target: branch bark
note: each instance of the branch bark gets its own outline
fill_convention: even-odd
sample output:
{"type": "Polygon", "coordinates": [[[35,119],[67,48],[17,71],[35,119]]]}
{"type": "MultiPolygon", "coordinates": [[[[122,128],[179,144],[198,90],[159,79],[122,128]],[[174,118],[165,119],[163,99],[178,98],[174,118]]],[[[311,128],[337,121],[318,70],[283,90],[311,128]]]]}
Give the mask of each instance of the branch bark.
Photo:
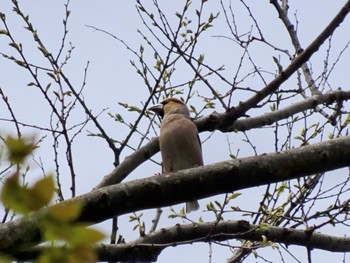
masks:
{"type": "MultiPolygon", "coordinates": [[[[78,201],[84,204],[82,212],[77,221],[82,222],[97,223],[107,219],[134,211],[171,205],[191,200],[239,190],[246,188],[283,181],[332,170],[343,167],[350,166],[350,135],[342,138],[281,152],[227,161],[205,166],[180,171],[159,176],[153,176],[148,178],[106,187],[98,189],[86,194],[60,203],[55,206],[63,205],[67,202],[78,201]]],[[[41,242],[41,237],[38,227],[40,216],[46,211],[41,211],[32,215],[31,220],[23,218],[0,225],[0,251],[12,251],[24,244],[33,244],[41,242]]]]}
{"type": "MultiPolygon", "coordinates": [[[[305,110],[313,109],[321,104],[329,105],[335,102],[350,100],[350,91],[336,90],[338,91],[332,91],[325,94],[313,96],[300,102],[298,102],[282,109],[255,117],[242,119],[237,120],[227,127],[227,132],[238,131],[244,131],[272,124],[280,120],[285,119],[305,110]]],[[[145,145],[124,159],[124,161],[110,173],[104,177],[102,181],[95,188],[100,188],[122,182],[131,172],[158,152],[159,152],[159,141],[157,136],[145,145]]],[[[197,127],[201,127],[202,131],[208,131],[206,123],[210,123],[213,118],[221,121],[225,119],[224,115],[229,113],[213,113],[213,114],[203,117],[194,121],[197,127]]]]}
{"type": "Polygon", "coordinates": [[[350,237],[339,237],[327,235],[307,229],[303,230],[272,226],[268,226],[260,227],[259,225],[251,224],[247,221],[243,220],[230,220],[221,222],[209,222],[197,224],[191,224],[179,225],[165,229],[161,229],[146,236],[131,242],[136,245],[158,245],[161,247],[170,246],[174,244],[184,243],[207,242],[212,240],[223,241],[233,239],[240,239],[256,241],[263,241],[262,235],[266,237],[268,241],[283,243],[287,245],[296,245],[325,250],[333,252],[350,252],[350,237]]]}
{"type": "MultiPolygon", "coordinates": [[[[241,120],[236,124],[238,118],[245,114],[248,110],[262,100],[267,96],[279,88],[279,86],[300,68],[317,51],[327,38],[328,38],[333,34],[335,30],[343,21],[350,11],[350,0],[349,0],[343,7],[329,24],[317,38],[302,52],[292,62],[284,71],[259,92],[257,94],[246,101],[239,104],[236,108],[232,108],[224,113],[214,113],[197,121],[196,123],[199,131],[208,131],[219,130],[223,132],[228,132],[240,128],[245,129],[245,124],[241,124],[245,121],[241,120]]],[[[106,186],[119,183],[126,178],[127,175],[141,164],[159,151],[158,138],[154,138],[154,139],[134,153],[126,158],[122,164],[114,169],[110,174],[106,175],[101,183],[95,188],[100,188],[106,186]]],[[[273,117],[278,120],[280,118],[276,115],[273,117]]],[[[310,98],[313,102],[315,99],[314,97],[310,98]]],[[[267,123],[274,119],[269,119],[267,123]]],[[[249,120],[253,122],[257,120],[249,120]]]]}
{"type": "Polygon", "coordinates": [[[302,101],[292,104],[291,105],[276,111],[271,112],[255,117],[236,120],[232,125],[228,127],[228,131],[243,131],[252,129],[257,128],[261,128],[262,126],[271,125],[276,122],[285,119],[294,115],[295,114],[302,112],[306,110],[315,109],[318,105],[322,104],[329,105],[335,103],[335,102],[346,101],[350,99],[350,91],[337,90],[333,91],[320,95],[315,95],[302,101]]]}
{"type": "MultiPolygon", "coordinates": [[[[213,241],[222,241],[236,239],[242,240],[263,241],[263,236],[269,241],[276,243],[282,243],[286,245],[295,245],[302,246],[314,249],[320,249],[335,252],[350,252],[350,237],[338,237],[324,234],[307,229],[303,230],[272,226],[267,226],[261,227],[244,220],[228,220],[230,221],[200,223],[196,224],[188,224],[178,225],[156,231],[127,244],[107,245],[103,245],[96,248],[98,255],[99,261],[109,261],[113,260],[134,262],[139,260],[146,261],[156,261],[159,254],[166,248],[175,245],[188,244],[213,241]]],[[[31,260],[36,258],[43,251],[44,247],[37,247],[23,251],[17,251],[14,255],[17,260],[31,260]]]]}
{"type": "Polygon", "coordinates": [[[128,175],[140,165],[154,155],[160,150],[159,145],[159,138],[155,137],[145,145],[141,147],[130,155],[125,158],[114,170],[103,178],[103,180],[94,188],[96,189],[119,183],[123,181],[128,175]]]}

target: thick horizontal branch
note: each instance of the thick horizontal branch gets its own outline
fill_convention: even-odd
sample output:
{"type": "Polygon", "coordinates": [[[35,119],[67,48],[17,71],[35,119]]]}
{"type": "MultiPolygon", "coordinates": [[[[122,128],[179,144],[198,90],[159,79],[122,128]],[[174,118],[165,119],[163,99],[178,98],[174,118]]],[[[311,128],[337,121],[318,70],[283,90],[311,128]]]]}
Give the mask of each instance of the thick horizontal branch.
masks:
{"type": "MultiPolygon", "coordinates": [[[[328,38],[333,34],[335,30],[343,21],[350,11],[350,0],[349,0],[319,36],[298,56],[292,62],[284,71],[253,97],[224,113],[215,113],[201,119],[196,122],[199,131],[208,131],[219,130],[223,132],[228,132],[234,130],[239,130],[241,126],[243,129],[247,129],[247,124],[242,120],[237,121],[237,119],[245,114],[250,108],[254,107],[267,96],[279,88],[281,84],[287,80],[292,75],[317,51],[327,38],[328,38]]],[[[155,138],[137,151],[124,160],[120,167],[115,168],[110,174],[106,175],[102,182],[96,187],[98,188],[114,184],[119,183],[133,170],[149,158],[159,151],[158,139],[155,138]]],[[[249,125],[257,125],[257,120],[252,119],[246,122],[250,122],[249,125]]],[[[266,124],[270,124],[273,119],[269,119],[266,124]]],[[[272,117],[278,119],[280,116],[275,115],[272,117]]]]}
{"type": "MultiPolygon", "coordinates": [[[[98,262],[115,262],[113,261],[122,262],[156,262],[159,255],[166,246],[156,246],[141,244],[129,243],[131,244],[121,244],[113,245],[105,244],[101,245],[96,248],[97,258],[98,256],[98,262]]],[[[12,255],[13,258],[19,261],[31,261],[36,259],[44,252],[47,247],[45,246],[38,246],[28,249],[15,251],[12,255]]]]}
{"type": "Polygon", "coordinates": [[[328,105],[332,104],[336,102],[346,101],[350,99],[350,91],[336,90],[337,91],[332,91],[325,94],[315,95],[309,98],[286,107],[272,112],[266,113],[260,116],[255,117],[236,120],[233,124],[228,127],[228,131],[243,131],[256,128],[259,128],[266,125],[270,125],[276,122],[290,117],[298,113],[302,112],[306,110],[314,109],[321,104],[328,105]]]}
{"type": "Polygon", "coordinates": [[[288,180],[308,175],[327,171],[350,165],[350,136],[345,137],[281,152],[221,162],[205,166],[180,171],[160,176],[154,176],[117,185],[110,186],[96,190],[86,195],[77,198],[85,201],[88,196],[89,200],[80,219],[84,221],[98,222],[116,215],[120,215],[133,211],[175,204],[198,198],[203,198],[219,194],[270,183],[288,180]]]}
{"type": "MultiPolygon", "coordinates": [[[[338,91],[332,91],[325,94],[313,96],[300,102],[294,103],[289,106],[273,112],[267,113],[263,115],[255,117],[236,120],[236,121],[227,127],[227,132],[236,131],[243,131],[268,125],[270,125],[278,121],[292,116],[297,113],[314,108],[321,104],[329,105],[335,102],[350,100],[350,91],[336,90],[338,91]]],[[[96,188],[99,188],[119,183],[123,181],[131,172],[158,152],[159,152],[159,143],[158,136],[139,149],[124,159],[125,160],[109,174],[104,177],[102,181],[98,184],[96,188]]],[[[222,115],[229,114],[227,113],[213,113],[213,114],[203,117],[195,121],[195,122],[198,127],[202,127],[202,131],[206,131],[206,125],[212,118],[223,119],[222,115]]]]}
{"type": "Polygon", "coordinates": [[[162,229],[140,238],[129,244],[140,245],[157,245],[165,247],[175,244],[201,242],[207,242],[212,240],[223,241],[233,239],[239,239],[255,241],[263,241],[262,235],[270,241],[278,243],[282,243],[288,245],[296,245],[303,246],[314,249],[320,249],[335,252],[350,252],[350,237],[340,237],[332,236],[309,230],[310,229],[302,230],[272,226],[267,226],[259,227],[259,225],[250,224],[248,221],[242,220],[237,221],[233,220],[234,221],[210,222],[195,224],[177,225],[173,227],[162,229]]]}
{"type": "MultiPolygon", "coordinates": [[[[102,188],[72,199],[79,201],[84,204],[81,216],[76,221],[84,222],[97,223],[116,216],[139,210],[161,207],[176,204],[190,200],[207,197],[251,187],[298,178],[316,173],[325,172],[350,165],[350,136],[281,152],[227,161],[205,166],[180,171],[160,176],[156,176],[102,188]]],[[[21,219],[6,223],[0,226],[0,251],[10,250],[19,247],[21,243],[40,242],[40,236],[37,226],[40,213],[34,213],[32,221],[21,219]]],[[[64,205],[69,200],[56,205],[64,205]]]]}
{"type": "MultiPolygon", "coordinates": [[[[332,236],[309,230],[302,230],[272,226],[266,226],[260,227],[243,220],[233,221],[212,222],[178,225],[169,228],[165,228],[158,230],[127,244],[107,245],[100,245],[96,250],[100,261],[130,261],[134,262],[138,260],[147,261],[156,261],[158,256],[163,249],[176,245],[214,241],[222,241],[235,239],[255,241],[263,241],[263,236],[269,241],[276,243],[282,243],[286,245],[295,245],[307,247],[311,249],[320,249],[332,252],[350,252],[350,237],[340,237],[332,236]]],[[[19,260],[33,260],[43,251],[44,247],[38,247],[24,251],[19,251],[14,254],[15,258],[19,260]]]]}
{"type": "Polygon", "coordinates": [[[272,226],[259,227],[259,225],[250,224],[248,221],[242,220],[237,221],[233,220],[234,221],[210,222],[195,224],[178,225],[167,229],[161,229],[137,240],[133,243],[138,245],[143,244],[152,244],[170,246],[175,243],[190,243],[214,240],[221,241],[232,239],[241,239],[255,241],[263,241],[262,235],[264,236],[270,241],[279,243],[283,243],[287,245],[296,245],[325,250],[333,252],[350,252],[350,237],[338,237],[327,235],[309,230],[302,230],[272,226]]]}

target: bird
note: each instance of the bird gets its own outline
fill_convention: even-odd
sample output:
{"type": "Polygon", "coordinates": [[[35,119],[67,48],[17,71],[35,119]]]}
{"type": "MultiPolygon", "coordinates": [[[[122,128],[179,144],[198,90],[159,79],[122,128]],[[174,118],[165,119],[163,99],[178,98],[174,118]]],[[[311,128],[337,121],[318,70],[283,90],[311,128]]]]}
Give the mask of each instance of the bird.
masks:
{"type": "MultiPolygon", "coordinates": [[[[148,109],[154,112],[162,118],[159,139],[160,148],[163,164],[163,173],[172,172],[204,165],[203,161],[201,143],[198,134],[198,129],[191,119],[189,110],[184,102],[176,98],[167,98],[159,104],[151,107],[148,109]]],[[[192,200],[186,203],[186,214],[199,209],[199,204],[197,200],[192,200]]]]}

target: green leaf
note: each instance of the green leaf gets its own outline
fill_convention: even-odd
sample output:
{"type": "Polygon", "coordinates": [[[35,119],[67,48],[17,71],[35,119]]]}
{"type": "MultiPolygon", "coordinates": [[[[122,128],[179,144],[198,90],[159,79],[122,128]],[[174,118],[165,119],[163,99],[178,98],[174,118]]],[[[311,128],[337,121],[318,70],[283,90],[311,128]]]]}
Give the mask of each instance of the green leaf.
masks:
{"type": "Polygon", "coordinates": [[[17,210],[18,203],[22,202],[21,201],[20,190],[19,182],[18,184],[19,173],[14,174],[8,178],[6,180],[2,189],[1,194],[1,200],[3,204],[7,207],[11,208],[16,211],[20,210],[20,206],[17,210]]]}
{"type": "Polygon", "coordinates": [[[86,226],[80,225],[82,226],[75,226],[71,227],[71,233],[66,241],[70,243],[72,245],[93,245],[105,238],[104,234],[94,229],[88,228],[86,226]]]}
{"type": "Polygon", "coordinates": [[[227,199],[227,201],[229,201],[236,198],[242,194],[238,192],[234,192],[236,193],[232,193],[227,199]]]}
{"type": "Polygon", "coordinates": [[[45,57],[47,57],[51,54],[42,46],[39,46],[38,49],[42,52],[45,57]]]}
{"type": "Polygon", "coordinates": [[[273,55],[273,59],[278,68],[278,73],[281,73],[283,70],[283,68],[281,64],[280,63],[279,59],[278,59],[274,56],[273,55]]]}
{"type": "Polygon", "coordinates": [[[9,43],[9,45],[19,51],[20,51],[20,48],[18,44],[14,42],[10,42],[12,43],[9,43]]]}
{"type": "Polygon", "coordinates": [[[121,114],[117,113],[115,116],[115,119],[118,121],[123,123],[124,121],[124,120],[121,114]]]}
{"type": "Polygon", "coordinates": [[[0,255],[0,262],[3,263],[12,263],[13,261],[9,256],[5,255],[0,255]]]}
{"type": "Polygon", "coordinates": [[[118,102],[118,104],[125,108],[129,107],[128,106],[128,103],[126,103],[118,102]]]}
{"type": "Polygon", "coordinates": [[[212,202],[210,202],[210,203],[206,205],[206,206],[209,211],[213,211],[216,210],[212,202]]]}
{"type": "Polygon", "coordinates": [[[37,86],[37,84],[33,82],[31,82],[26,85],[28,86],[37,86]]]}
{"type": "Polygon", "coordinates": [[[41,253],[39,257],[39,258],[35,261],[39,263],[43,263],[70,262],[68,261],[69,253],[69,248],[65,246],[61,247],[46,247],[44,253],[41,253]]]}
{"type": "Polygon", "coordinates": [[[179,216],[183,218],[185,217],[185,210],[183,207],[180,211],[179,216]]]}
{"type": "Polygon", "coordinates": [[[218,209],[222,209],[222,204],[220,202],[216,201],[215,200],[215,204],[220,208],[218,209]]]}
{"type": "Polygon", "coordinates": [[[27,66],[28,65],[24,62],[19,60],[14,60],[15,63],[22,67],[26,68],[27,66]]]}
{"type": "Polygon", "coordinates": [[[262,237],[262,245],[266,245],[268,241],[267,237],[264,235],[260,236],[262,237]]]}
{"type": "Polygon", "coordinates": [[[214,109],[215,107],[215,103],[213,102],[207,102],[205,106],[206,109],[214,109]]]}
{"type": "Polygon", "coordinates": [[[44,218],[41,222],[41,228],[43,232],[45,240],[50,241],[58,240],[62,241],[66,241],[72,233],[70,225],[66,223],[53,220],[50,218],[44,218]]]}
{"type": "Polygon", "coordinates": [[[92,246],[106,237],[104,234],[94,229],[89,228],[85,225],[81,224],[71,224],[60,222],[55,221],[48,218],[45,218],[42,222],[42,227],[45,240],[50,241],[64,241],[68,243],[73,247],[84,246],[89,245],[87,246],[92,246]]]}
{"type": "Polygon", "coordinates": [[[304,138],[300,136],[295,136],[294,139],[302,141],[304,141],[304,138]]]}
{"type": "Polygon", "coordinates": [[[53,176],[48,176],[46,177],[41,179],[35,183],[33,187],[29,189],[29,193],[31,197],[29,201],[36,202],[36,206],[40,208],[48,204],[51,200],[55,192],[55,188],[53,176]]]}
{"type": "Polygon", "coordinates": [[[65,262],[78,263],[92,262],[96,262],[98,261],[95,249],[94,247],[87,245],[80,245],[74,247],[70,250],[70,254],[68,256],[68,260],[65,262]]]}
{"type": "Polygon", "coordinates": [[[45,88],[46,93],[49,89],[51,85],[51,83],[49,83],[45,88]]]}
{"type": "Polygon", "coordinates": [[[277,192],[277,196],[280,196],[284,191],[287,187],[286,183],[282,183],[276,190],[277,192]]]}
{"type": "Polygon", "coordinates": [[[82,207],[83,209],[82,203],[81,203],[77,201],[70,201],[72,202],[61,203],[56,205],[49,208],[49,213],[48,211],[49,216],[55,220],[62,222],[70,222],[78,218],[78,217],[81,213],[82,207]]]}
{"type": "Polygon", "coordinates": [[[137,216],[133,215],[130,215],[129,218],[129,222],[132,222],[137,220],[137,216]]]}
{"type": "Polygon", "coordinates": [[[51,199],[54,192],[53,181],[53,177],[47,177],[40,180],[31,188],[26,187],[19,184],[19,173],[15,173],[10,177],[6,180],[1,193],[1,199],[5,206],[10,208],[19,213],[26,214],[30,212],[39,210],[44,206],[48,204],[51,199]]]}
{"type": "Polygon", "coordinates": [[[50,72],[48,72],[47,75],[49,76],[56,81],[57,81],[57,79],[56,75],[50,72]]]}
{"type": "Polygon", "coordinates": [[[350,112],[347,116],[346,120],[344,121],[343,125],[344,129],[350,122],[350,112]]]}
{"type": "Polygon", "coordinates": [[[241,209],[237,206],[231,206],[231,209],[234,211],[241,211],[241,209]]]}
{"type": "Polygon", "coordinates": [[[63,96],[67,96],[71,97],[72,95],[72,91],[67,91],[63,93],[63,96]]]}
{"type": "Polygon", "coordinates": [[[133,111],[140,112],[142,111],[136,106],[129,106],[128,111],[133,112],[133,111]]]}
{"type": "Polygon", "coordinates": [[[199,56],[198,63],[198,64],[202,64],[204,60],[204,54],[202,54],[199,56]]]}
{"type": "Polygon", "coordinates": [[[28,140],[23,138],[15,138],[10,136],[8,137],[7,137],[5,141],[9,154],[9,159],[11,162],[18,163],[22,163],[27,156],[33,152],[33,151],[36,147],[33,142],[28,142],[28,140]]]}
{"type": "Polygon", "coordinates": [[[182,15],[177,12],[174,14],[180,19],[182,19],[182,15]]]}
{"type": "Polygon", "coordinates": [[[197,111],[195,107],[191,105],[190,106],[191,112],[195,113],[196,115],[197,113],[197,111]]]}

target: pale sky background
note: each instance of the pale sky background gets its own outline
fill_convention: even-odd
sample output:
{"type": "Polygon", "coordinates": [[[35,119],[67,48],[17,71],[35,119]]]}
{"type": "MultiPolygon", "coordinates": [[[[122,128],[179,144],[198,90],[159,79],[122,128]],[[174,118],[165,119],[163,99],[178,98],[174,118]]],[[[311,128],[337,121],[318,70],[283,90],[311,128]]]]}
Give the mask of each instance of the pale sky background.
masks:
{"type": "MultiPolygon", "coordinates": [[[[71,14],[68,24],[68,39],[75,47],[72,58],[64,70],[76,88],[81,86],[86,62],[90,62],[84,94],[85,101],[95,115],[108,108],[98,119],[110,136],[122,140],[127,132],[125,128],[117,124],[107,116],[107,112],[123,114],[124,119],[134,120],[136,115],[125,112],[117,105],[118,101],[140,106],[147,97],[147,91],[143,81],[131,66],[128,60],[138,60],[124,46],[107,35],[97,32],[85,25],[91,25],[109,32],[123,40],[136,51],[142,43],[151,58],[153,55],[138,33],[137,28],[146,31],[135,9],[135,1],[82,1],[72,0],[69,7],[71,14]]],[[[8,97],[19,120],[28,123],[47,126],[49,115],[48,107],[34,87],[27,87],[27,83],[31,81],[30,75],[15,64],[0,58],[0,85],[8,97]]],[[[86,130],[98,131],[90,124],[77,139],[74,143],[75,166],[77,174],[77,195],[88,192],[102,180],[103,176],[113,169],[113,157],[105,142],[98,138],[85,136],[86,130]]],[[[50,52],[56,53],[61,43],[65,1],[19,1],[23,11],[30,16],[31,21],[50,52]]],[[[299,24],[299,37],[304,48],[315,38],[346,1],[307,0],[290,1],[290,15],[294,14],[296,7],[299,24]]],[[[232,48],[232,42],[215,36],[228,33],[219,1],[208,1],[206,9],[214,13],[221,12],[213,30],[205,34],[206,38],[200,43],[205,59],[215,66],[225,65],[234,67],[238,64],[231,61],[240,58],[241,53],[232,48]]],[[[204,159],[207,164],[229,159],[227,141],[231,142],[231,149],[235,154],[239,148],[239,157],[254,155],[252,149],[243,141],[243,134],[224,134],[217,132],[203,146],[204,159]]],[[[277,45],[293,50],[283,27],[274,8],[267,1],[246,1],[255,5],[251,8],[256,11],[256,17],[267,38],[277,45]]],[[[30,34],[23,29],[23,22],[11,11],[12,5],[10,0],[1,0],[0,11],[6,14],[8,24],[17,41],[23,44],[24,49],[33,62],[41,64],[43,60],[33,44],[30,34]]],[[[160,256],[158,262],[208,262],[209,249],[207,244],[197,244],[165,249],[160,256]]],[[[263,129],[250,131],[248,134],[256,145],[258,154],[273,151],[273,131],[263,129]]],[[[237,199],[238,204],[246,209],[258,206],[265,188],[261,187],[257,189],[249,189],[242,191],[243,195],[237,199]]],[[[339,63],[332,82],[334,88],[349,83],[349,51],[339,63]]],[[[161,169],[150,162],[144,164],[126,179],[131,180],[154,175],[161,169]]],[[[175,12],[182,10],[184,1],[172,1],[160,0],[159,4],[170,17],[170,21],[176,21],[175,12]]],[[[339,51],[350,38],[350,19],[347,18],[343,27],[334,36],[334,43],[340,44],[334,48],[339,51]]],[[[314,250],[313,255],[313,262],[342,262],[343,255],[314,250]]],[[[51,144],[46,142],[37,152],[44,162],[46,171],[53,171],[53,166],[51,144]]],[[[120,232],[129,242],[138,236],[136,231],[132,232],[134,223],[129,224],[127,215],[120,218],[120,232]]],[[[213,246],[212,262],[224,262],[231,254],[227,248],[213,246]]],[[[272,53],[264,52],[258,49],[253,52],[262,67],[272,67],[272,53]]],[[[272,262],[280,262],[279,252],[266,248],[257,252],[272,262]]],[[[13,124],[1,122],[0,134],[14,133],[13,124]]],[[[236,19],[243,28],[251,27],[243,10],[236,19]]],[[[6,53],[12,52],[8,45],[8,40],[0,36],[0,51],[6,53]]],[[[212,216],[197,212],[190,215],[195,221],[201,216],[208,220],[213,220],[212,216]]],[[[84,120],[84,113],[78,109],[71,122],[84,120]]],[[[69,178],[62,181],[65,191],[65,198],[69,198],[69,178]]],[[[0,118],[8,118],[8,114],[1,100],[0,105],[0,118]]],[[[39,169],[34,167],[28,181],[35,180],[40,173],[39,169]]],[[[166,207],[160,226],[176,224],[166,219],[166,207]]],[[[291,252],[306,255],[306,250],[291,246],[291,252]]],[[[316,57],[313,66],[315,71],[322,67],[322,55],[319,62],[316,57]]],[[[154,210],[145,214],[146,225],[150,224],[154,210]]],[[[97,226],[108,234],[110,222],[97,226]]],[[[240,9],[239,1],[232,1],[232,7],[240,9]]],[[[132,151],[128,150],[121,155],[121,161],[132,151]]],[[[258,262],[251,255],[245,262],[258,262]]],[[[261,80],[250,84],[262,87],[261,80]]],[[[203,133],[200,138],[205,139],[211,134],[203,133]]],[[[200,106],[201,100],[194,100],[195,106],[200,106]]],[[[200,205],[202,210],[207,200],[202,200],[200,205]]],[[[282,59],[283,65],[287,67],[288,61],[282,59]]],[[[178,70],[186,75],[186,68],[178,70]]],[[[299,262],[287,257],[288,262],[299,262]]],[[[235,98],[235,104],[243,98],[235,98]]],[[[232,219],[241,219],[233,214],[232,219]]],[[[219,197],[211,200],[223,200],[219,197]]],[[[159,160],[159,153],[155,159],[159,160]]],[[[28,130],[23,128],[24,133],[28,130]]],[[[36,136],[40,137],[37,131],[36,136]]]]}

